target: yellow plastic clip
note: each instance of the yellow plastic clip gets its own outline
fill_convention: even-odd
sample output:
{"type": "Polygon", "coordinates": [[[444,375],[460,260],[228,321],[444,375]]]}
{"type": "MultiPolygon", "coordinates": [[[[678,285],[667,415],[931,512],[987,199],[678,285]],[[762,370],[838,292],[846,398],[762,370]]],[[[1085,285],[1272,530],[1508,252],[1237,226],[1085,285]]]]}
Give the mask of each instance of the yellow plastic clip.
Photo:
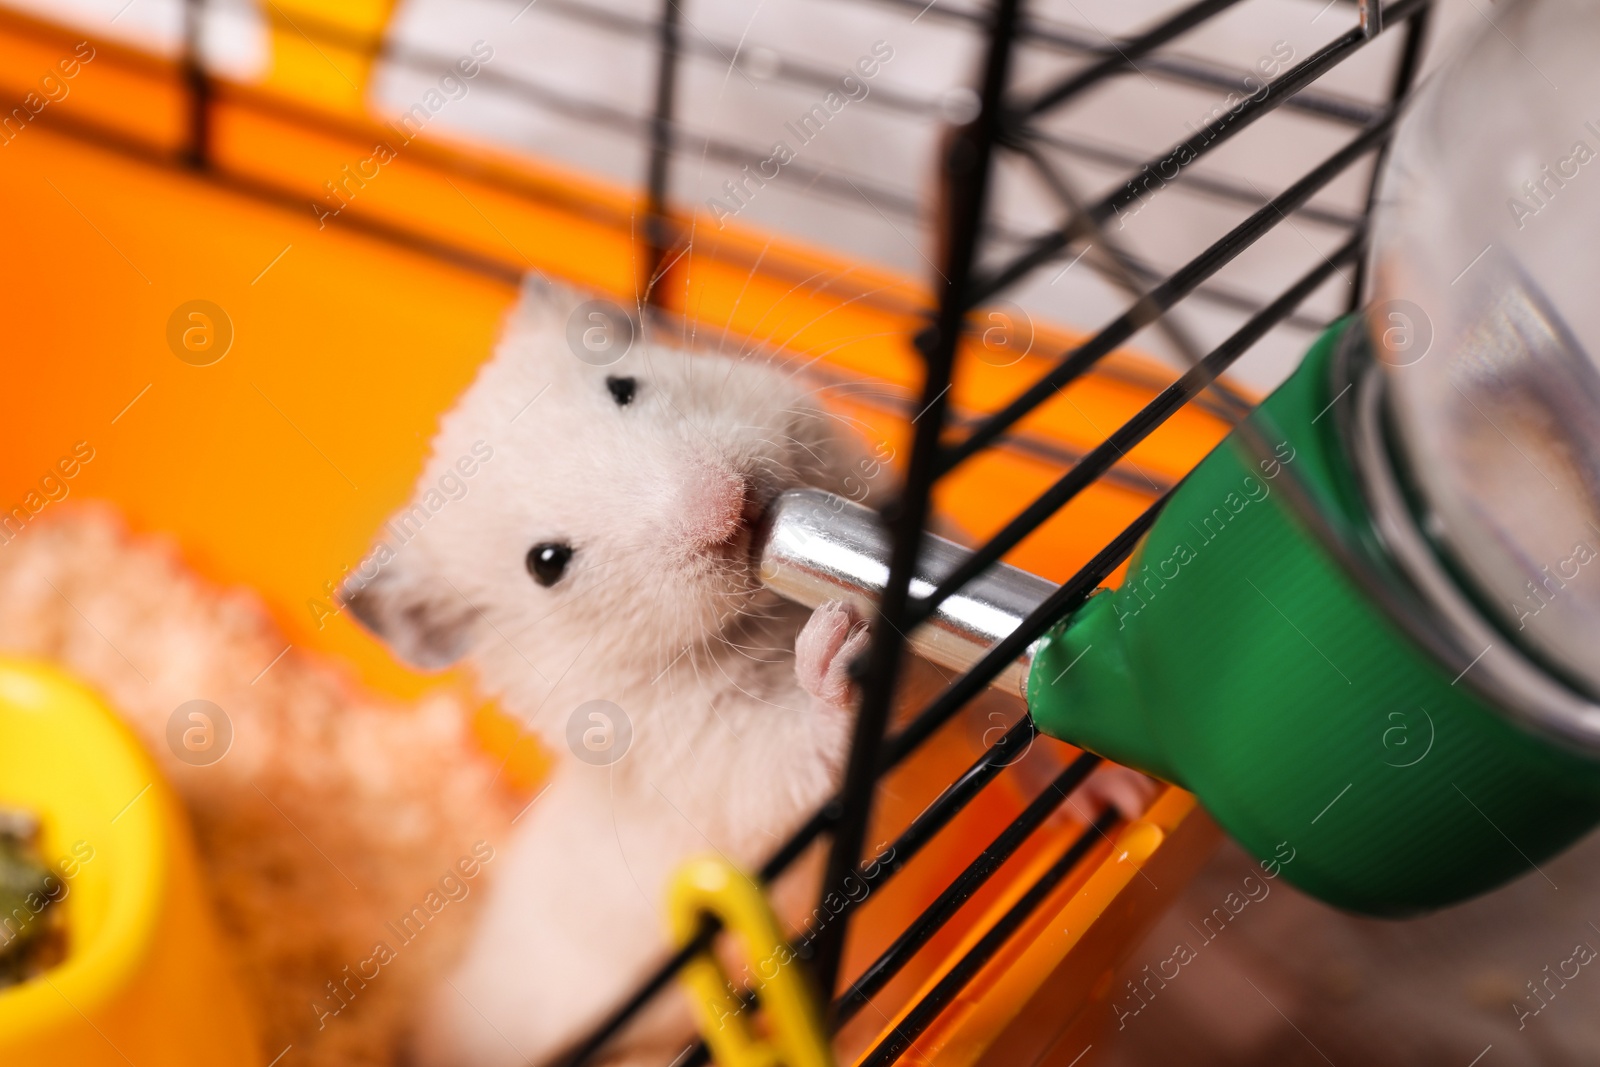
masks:
{"type": "Polygon", "coordinates": [[[272,0],[263,7],[269,28],[272,61],[266,79],[270,88],[315,106],[363,115],[367,113],[366,92],[396,0],[272,0]]]}
{"type": "Polygon", "coordinates": [[[708,856],[692,859],[679,868],[669,885],[668,904],[671,933],[680,945],[688,943],[698,934],[703,915],[715,916],[739,942],[747,963],[750,979],[768,1021],[769,1037],[759,1036],[723,968],[710,949],[693,957],[680,973],[680,980],[689,994],[698,1025],[719,1067],[833,1067],[833,1058],[811,990],[759,884],[723,859],[708,856]]]}

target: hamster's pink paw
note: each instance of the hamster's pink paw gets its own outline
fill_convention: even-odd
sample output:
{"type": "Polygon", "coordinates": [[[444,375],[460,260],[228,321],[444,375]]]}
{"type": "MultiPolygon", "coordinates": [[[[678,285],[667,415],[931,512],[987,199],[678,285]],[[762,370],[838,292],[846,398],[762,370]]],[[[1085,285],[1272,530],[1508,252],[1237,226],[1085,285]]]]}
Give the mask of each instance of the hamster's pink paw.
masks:
{"type": "Polygon", "coordinates": [[[867,648],[869,637],[867,624],[853,607],[841,601],[830,601],[817,607],[797,637],[795,651],[797,677],[803,689],[812,696],[833,707],[846,708],[853,706],[856,693],[849,671],[850,663],[867,648]]]}
{"type": "Polygon", "coordinates": [[[1134,819],[1141,816],[1161,788],[1160,783],[1141,773],[1119,765],[1103,764],[1090,775],[1077,794],[1079,807],[1085,810],[1091,819],[1097,819],[1109,809],[1114,809],[1125,819],[1134,819]]]}

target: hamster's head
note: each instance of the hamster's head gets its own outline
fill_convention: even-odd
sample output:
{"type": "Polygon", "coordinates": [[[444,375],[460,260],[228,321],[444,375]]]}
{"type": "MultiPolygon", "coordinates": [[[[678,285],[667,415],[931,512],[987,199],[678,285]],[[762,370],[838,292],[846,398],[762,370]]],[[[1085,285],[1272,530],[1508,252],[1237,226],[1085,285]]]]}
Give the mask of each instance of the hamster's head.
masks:
{"type": "Polygon", "coordinates": [[[743,617],[772,610],[776,601],[759,584],[751,551],[754,524],[773,497],[788,488],[806,484],[839,491],[861,447],[851,432],[797,386],[791,369],[763,355],[737,359],[685,352],[640,330],[623,358],[601,367],[579,358],[568,339],[570,318],[583,298],[563,290],[533,289],[513,315],[499,349],[444,420],[412,499],[380,531],[378,545],[340,594],[355,616],[403,658],[420,667],[439,668],[467,656],[497,690],[513,686],[510,675],[531,670],[530,651],[598,644],[602,655],[625,651],[629,664],[658,670],[687,648],[727,636],[743,617]]]}

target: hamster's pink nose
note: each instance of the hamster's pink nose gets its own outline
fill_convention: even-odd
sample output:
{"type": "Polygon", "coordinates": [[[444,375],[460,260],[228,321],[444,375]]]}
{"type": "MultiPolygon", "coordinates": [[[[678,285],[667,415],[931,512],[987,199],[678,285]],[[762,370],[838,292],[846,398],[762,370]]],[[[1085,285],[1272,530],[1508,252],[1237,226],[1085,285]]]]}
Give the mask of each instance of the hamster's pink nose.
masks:
{"type": "Polygon", "coordinates": [[[748,525],[748,514],[752,495],[750,482],[741,475],[720,466],[704,465],[695,468],[687,478],[680,500],[679,516],[684,534],[695,544],[714,545],[733,541],[748,525]]]}

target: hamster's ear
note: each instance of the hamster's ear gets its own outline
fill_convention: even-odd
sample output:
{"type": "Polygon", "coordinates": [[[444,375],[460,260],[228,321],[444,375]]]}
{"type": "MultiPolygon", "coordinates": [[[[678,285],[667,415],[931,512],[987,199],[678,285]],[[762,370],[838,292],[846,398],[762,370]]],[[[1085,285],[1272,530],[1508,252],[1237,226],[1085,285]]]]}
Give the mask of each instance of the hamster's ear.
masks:
{"type": "Polygon", "coordinates": [[[537,271],[531,271],[523,276],[518,300],[511,313],[515,319],[525,322],[537,322],[553,328],[562,327],[575,308],[592,297],[553,280],[537,271]]]}
{"type": "Polygon", "coordinates": [[[471,646],[476,618],[472,608],[451,591],[446,597],[430,596],[427,591],[388,570],[383,570],[370,580],[349,579],[338,591],[339,600],[363,626],[386,644],[400,658],[412,666],[425,670],[441,670],[457,662],[471,646]]]}
{"type": "Polygon", "coordinates": [[[558,303],[561,299],[562,295],[557,285],[541,272],[531,271],[524,275],[520,288],[518,303],[526,307],[558,303]]]}

